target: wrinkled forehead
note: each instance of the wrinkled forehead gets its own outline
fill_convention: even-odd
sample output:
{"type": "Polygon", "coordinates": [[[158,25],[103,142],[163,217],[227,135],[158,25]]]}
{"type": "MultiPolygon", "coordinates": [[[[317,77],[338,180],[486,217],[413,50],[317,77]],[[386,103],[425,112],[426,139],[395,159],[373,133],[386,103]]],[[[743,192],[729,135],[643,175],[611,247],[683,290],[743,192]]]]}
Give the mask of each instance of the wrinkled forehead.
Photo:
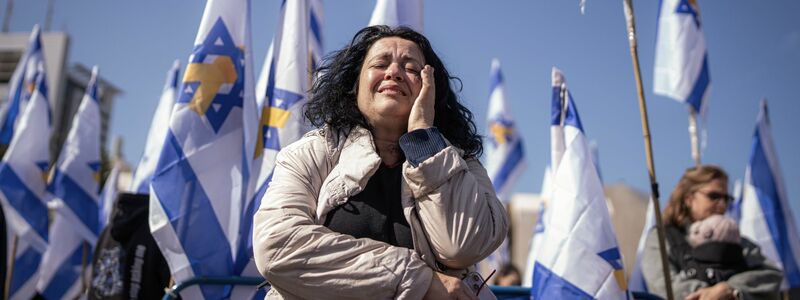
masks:
{"type": "Polygon", "coordinates": [[[412,61],[424,65],[426,62],[423,52],[415,42],[398,37],[384,37],[374,42],[369,49],[365,58],[365,62],[377,59],[391,59],[396,57],[404,61],[412,61]]]}

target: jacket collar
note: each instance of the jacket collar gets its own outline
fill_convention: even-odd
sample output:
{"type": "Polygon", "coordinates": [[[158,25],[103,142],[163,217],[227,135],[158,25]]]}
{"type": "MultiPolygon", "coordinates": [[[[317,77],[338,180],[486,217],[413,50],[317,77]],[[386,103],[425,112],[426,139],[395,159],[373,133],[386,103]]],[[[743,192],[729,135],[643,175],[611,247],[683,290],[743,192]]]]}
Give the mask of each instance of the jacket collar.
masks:
{"type": "Polygon", "coordinates": [[[355,127],[347,133],[342,133],[337,136],[335,132],[327,131],[325,137],[328,148],[333,150],[331,154],[331,159],[334,166],[323,183],[317,205],[317,219],[322,222],[326,214],[335,207],[345,203],[350,197],[362,191],[371,177],[380,167],[381,159],[378,155],[374,144],[372,135],[370,131],[361,127],[355,127]]]}

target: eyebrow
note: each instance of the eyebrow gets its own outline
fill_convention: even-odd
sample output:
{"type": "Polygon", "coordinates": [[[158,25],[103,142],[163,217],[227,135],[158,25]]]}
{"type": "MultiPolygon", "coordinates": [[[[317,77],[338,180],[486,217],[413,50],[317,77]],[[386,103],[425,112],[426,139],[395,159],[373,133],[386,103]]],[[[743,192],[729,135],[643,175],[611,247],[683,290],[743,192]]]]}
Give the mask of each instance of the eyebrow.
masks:
{"type": "MultiPolygon", "coordinates": [[[[379,59],[387,59],[391,57],[392,55],[387,51],[382,53],[381,53],[372,57],[367,60],[368,62],[372,62],[379,59]]],[[[409,55],[405,54],[401,56],[401,62],[407,62],[409,61],[417,64],[421,66],[425,65],[420,61],[409,55]]]]}

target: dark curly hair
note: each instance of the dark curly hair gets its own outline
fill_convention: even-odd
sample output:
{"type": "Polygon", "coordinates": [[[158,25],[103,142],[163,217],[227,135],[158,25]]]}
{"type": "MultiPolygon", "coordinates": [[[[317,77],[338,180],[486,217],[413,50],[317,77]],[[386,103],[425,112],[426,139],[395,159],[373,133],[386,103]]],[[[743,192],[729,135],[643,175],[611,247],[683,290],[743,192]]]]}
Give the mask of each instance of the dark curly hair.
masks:
{"type": "Polygon", "coordinates": [[[407,27],[392,28],[380,25],[362,28],[347,46],[326,56],[320,68],[316,70],[316,79],[310,91],[310,98],[305,107],[305,117],[315,126],[320,127],[326,125],[339,132],[346,132],[357,126],[373,129],[357,107],[357,85],[363,62],[371,46],[380,39],[388,37],[397,37],[414,42],[424,55],[426,62],[434,68],[435,92],[435,107],[434,125],[451,143],[465,152],[465,157],[479,157],[483,150],[482,142],[473,120],[473,114],[459,102],[457,95],[451,86],[451,81],[459,83],[459,91],[461,86],[460,79],[449,74],[441,60],[433,50],[427,38],[407,27]]]}

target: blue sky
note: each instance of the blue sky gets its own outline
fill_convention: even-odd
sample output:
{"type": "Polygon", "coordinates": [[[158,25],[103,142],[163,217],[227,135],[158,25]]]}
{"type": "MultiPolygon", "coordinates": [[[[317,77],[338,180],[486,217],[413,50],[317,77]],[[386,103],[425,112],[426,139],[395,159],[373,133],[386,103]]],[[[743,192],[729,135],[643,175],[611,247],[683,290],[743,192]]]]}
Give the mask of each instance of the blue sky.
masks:
{"type": "MultiPolygon", "coordinates": [[[[438,0],[425,3],[425,32],[451,72],[463,81],[462,100],[475,114],[480,130],[485,132],[491,58],[501,60],[509,104],[525,141],[527,169],[514,188],[519,192],[539,192],[544,167],[549,160],[550,69],[555,65],[564,71],[588,137],[598,143],[600,165],[606,183],[625,182],[642,191],[649,191],[641,126],[621,1],[587,0],[586,15],[579,14],[578,1],[470,1],[438,0]]],[[[712,85],[710,110],[708,116],[708,144],[702,162],[722,165],[734,179],[744,176],[760,98],[768,98],[777,151],[795,216],[800,212],[800,185],[800,140],[796,131],[800,128],[800,20],[800,2],[787,0],[771,1],[700,1],[702,18],[707,41],[712,85]]],[[[101,74],[124,91],[115,104],[110,134],[124,137],[124,154],[129,162],[136,163],[141,155],[150,119],[158,101],[166,72],[176,57],[184,65],[192,46],[205,1],[143,1],[57,0],[52,29],[69,32],[71,39],[69,61],[86,65],[99,65],[101,74]]],[[[639,49],[653,140],[656,168],[663,202],[685,169],[692,165],[687,127],[687,108],[683,104],[652,94],[652,71],[658,1],[634,1],[639,37],[639,49]]],[[[325,22],[323,28],[326,50],[339,49],[348,42],[356,31],[367,24],[374,4],[371,0],[328,0],[324,2],[325,22]]],[[[276,26],[280,1],[257,1],[253,2],[253,45],[258,71],[276,26]]],[[[44,20],[46,0],[15,1],[11,31],[26,31],[44,20]]]]}

